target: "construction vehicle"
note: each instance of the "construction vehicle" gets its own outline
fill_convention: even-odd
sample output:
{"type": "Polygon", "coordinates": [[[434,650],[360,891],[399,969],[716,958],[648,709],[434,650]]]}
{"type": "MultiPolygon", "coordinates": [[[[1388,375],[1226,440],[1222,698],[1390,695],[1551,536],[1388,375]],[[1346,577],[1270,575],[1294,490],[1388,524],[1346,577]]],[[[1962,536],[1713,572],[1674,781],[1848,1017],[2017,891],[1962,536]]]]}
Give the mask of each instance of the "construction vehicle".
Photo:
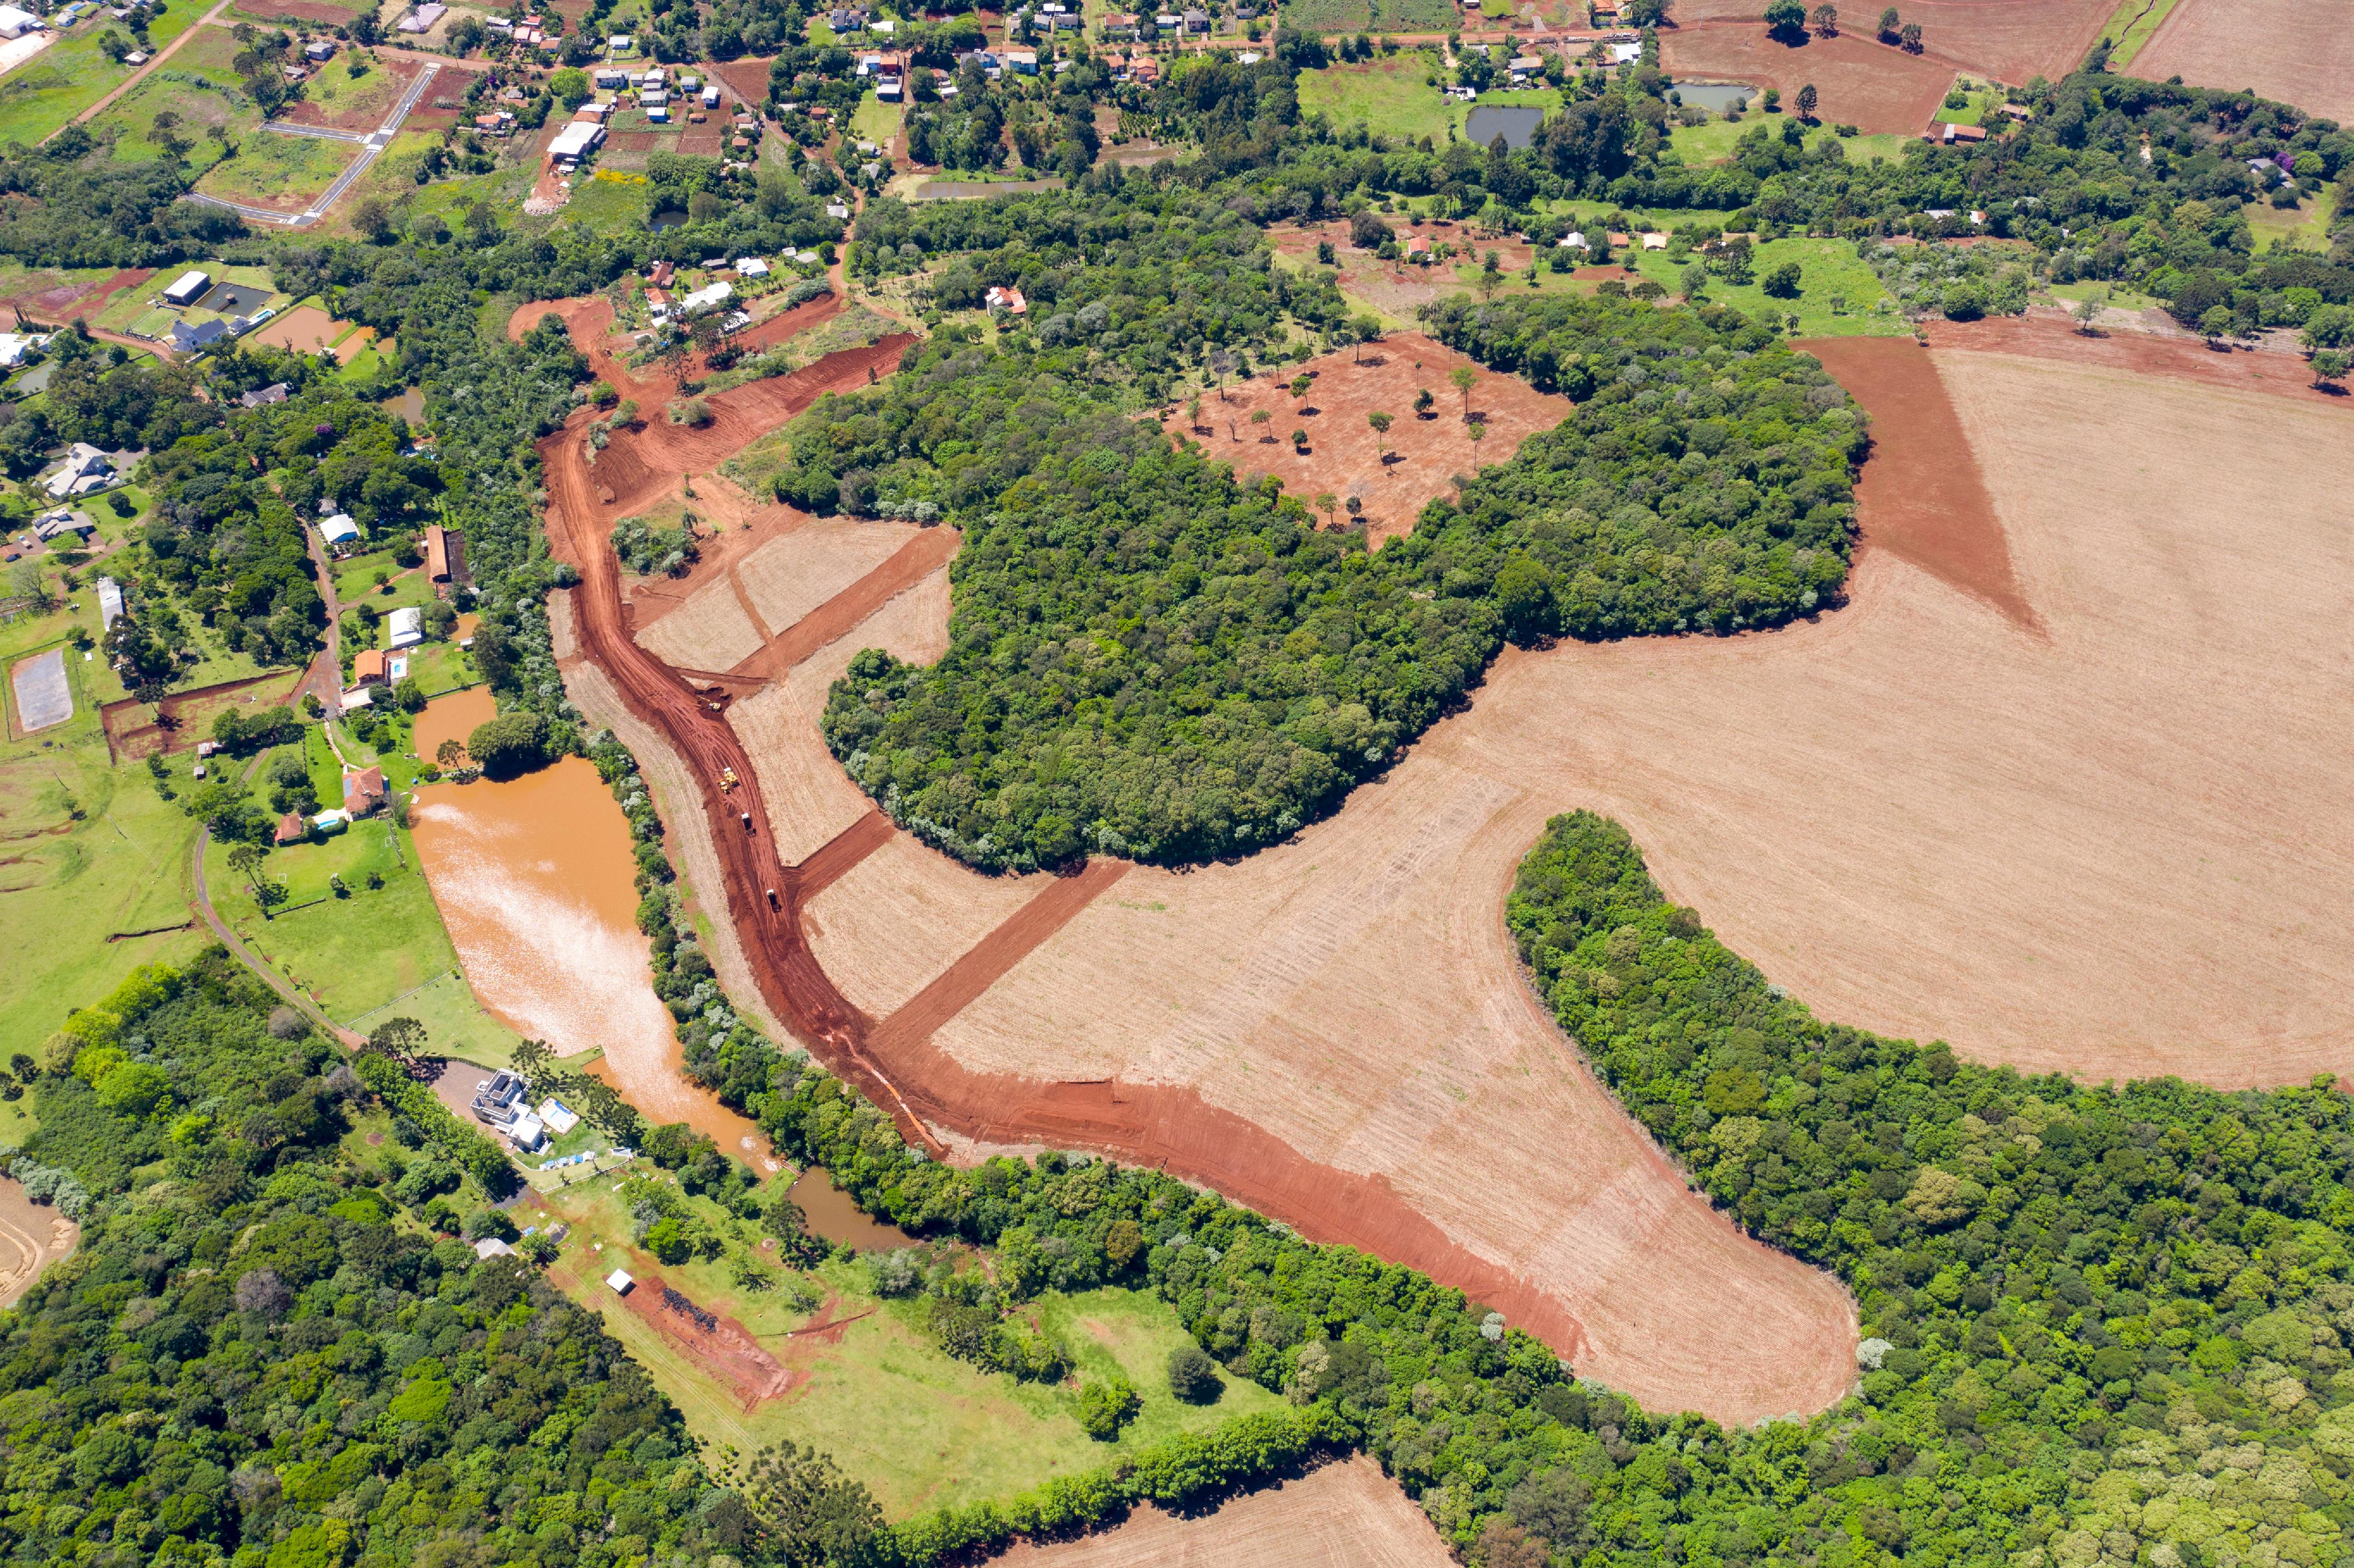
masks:
{"type": "Polygon", "coordinates": [[[770,887],[766,890],[766,895],[769,906],[773,909],[780,909],[780,905],[776,888],[770,887]]]}
{"type": "Polygon", "coordinates": [[[732,791],[740,782],[731,765],[725,768],[719,780],[719,787],[724,793],[732,791]]]}
{"type": "Polygon", "coordinates": [[[749,835],[753,831],[753,823],[749,811],[740,813],[744,829],[749,835]]]}

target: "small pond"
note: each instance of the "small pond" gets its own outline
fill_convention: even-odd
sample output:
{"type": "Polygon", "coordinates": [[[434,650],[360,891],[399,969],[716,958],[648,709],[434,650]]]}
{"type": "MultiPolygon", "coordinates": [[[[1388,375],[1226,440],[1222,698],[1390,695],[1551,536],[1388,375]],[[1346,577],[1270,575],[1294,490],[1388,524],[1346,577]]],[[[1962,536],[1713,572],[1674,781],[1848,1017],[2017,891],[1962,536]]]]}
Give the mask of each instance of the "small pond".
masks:
{"type": "Polygon", "coordinates": [[[917,1239],[896,1227],[873,1218],[859,1208],[849,1195],[836,1187],[826,1170],[812,1166],[804,1171],[791,1184],[788,1196],[801,1208],[807,1231],[830,1242],[849,1245],[862,1251],[892,1250],[917,1245],[917,1239]]]}
{"type": "Polygon", "coordinates": [[[1033,180],[994,181],[929,180],[916,188],[908,198],[915,201],[987,198],[1062,188],[1065,182],[1059,175],[1033,180]]]}
{"type": "Polygon", "coordinates": [[[656,232],[662,232],[683,226],[688,221],[688,214],[682,209],[664,208],[653,212],[649,218],[649,227],[656,232]]]}
{"type": "Polygon", "coordinates": [[[1473,108],[1466,119],[1465,138],[1476,146],[1487,147],[1500,134],[1510,149],[1528,149],[1543,117],[1543,110],[1526,106],[1482,106],[1473,108]]]}
{"type": "Polygon", "coordinates": [[[1745,106],[1756,101],[1762,90],[1748,84],[1736,82],[1676,82],[1672,90],[1683,105],[1701,108],[1712,113],[1722,114],[1736,103],[1745,106]]]}

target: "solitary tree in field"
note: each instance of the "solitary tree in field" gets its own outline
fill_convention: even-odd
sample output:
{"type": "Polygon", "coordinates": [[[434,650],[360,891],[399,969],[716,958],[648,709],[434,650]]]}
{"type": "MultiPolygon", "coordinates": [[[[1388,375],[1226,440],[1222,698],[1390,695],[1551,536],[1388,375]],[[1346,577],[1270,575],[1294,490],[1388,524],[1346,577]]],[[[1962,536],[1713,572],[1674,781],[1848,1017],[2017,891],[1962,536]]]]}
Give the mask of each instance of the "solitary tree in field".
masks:
{"type": "Polygon", "coordinates": [[[1475,445],[1475,450],[1479,442],[1483,441],[1488,432],[1488,428],[1484,422],[1473,419],[1467,428],[1467,433],[1475,445]]]}
{"type": "Polygon", "coordinates": [[[1794,44],[1802,41],[1808,23],[1808,11],[1803,0],[1770,0],[1764,12],[1764,19],[1773,36],[1783,42],[1794,44]]]}
{"type": "Polygon", "coordinates": [[[1260,430],[1259,439],[1262,444],[1272,441],[1273,436],[1264,429],[1272,421],[1271,412],[1264,408],[1253,411],[1250,417],[1250,422],[1260,430]]]}
{"type": "Polygon", "coordinates": [[[1196,395],[1190,397],[1186,405],[1186,410],[1190,426],[1197,431],[1201,429],[1200,417],[1202,403],[1200,397],[1196,395]]]}
{"type": "Polygon", "coordinates": [[[1304,452],[1308,445],[1308,432],[1303,429],[1295,429],[1291,433],[1291,440],[1297,451],[1304,452]]]}
{"type": "Polygon", "coordinates": [[[1817,88],[1810,82],[1802,86],[1796,98],[1796,106],[1801,119],[1810,122],[1814,120],[1819,100],[1817,88]]]}
{"type": "Polygon", "coordinates": [[[260,845],[249,842],[237,843],[228,853],[228,863],[231,870],[245,880],[259,900],[263,884],[263,871],[267,862],[267,853],[260,845]]]}
{"type": "Polygon", "coordinates": [[[1448,380],[1458,391],[1463,400],[1465,419],[1470,418],[1469,395],[1478,379],[1475,372],[1469,366],[1458,366],[1449,372],[1448,380]]]}
{"type": "Polygon", "coordinates": [[[2309,363],[2313,376],[2313,386],[2327,392],[2337,390],[2336,384],[2347,376],[2350,366],[2354,366],[2354,357],[2345,351],[2323,350],[2314,354],[2309,363]]]}
{"type": "Polygon", "coordinates": [[[1435,403],[1434,396],[1427,387],[1417,390],[1413,405],[1413,410],[1418,418],[1427,418],[1435,403]]]}
{"type": "Polygon", "coordinates": [[[1899,37],[1900,20],[1897,8],[1892,5],[1885,8],[1880,16],[1877,33],[1883,42],[1893,42],[1899,37]]]}
{"type": "Polygon", "coordinates": [[[1492,249],[1486,252],[1483,260],[1479,283],[1483,300],[1490,300],[1500,281],[1500,269],[1499,253],[1492,249]]]}
{"type": "Polygon", "coordinates": [[[427,1041],[427,1030],[417,1019],[397,1016],[379,1025],[368,1035],[362,1048],[368,1054],[382,1056],[407,1073],[414,1074],[419,1066],[419,1054],[427,1041]]]}
{"type": "Polygon", "coordinates": [[[1923,29],[1921,25],[1915,22],[1908,22],[1903,25],[1900,32],[1901,45],[1906,51],[1917,54],[1923,50],[1923,29]]]}
{"type": "Polygon", "coordinates": [[[1811,16],[1811,23],[1818,37],[1828,38],[1837,36],[1838,13],[1835,5],[1826,3],[1817,5],[1811,16]]]}
{"type": "Polygon", "coordinates": [[[2209,309],[2200,318],[2200,328],[2211,345],[2218,344],[2231,335],[2233,321],[2232,312],[2227,306],[2218,305],[2209,309]]]}
{"type": "Polygon", "coordinates": [[[2093,336],[2094,326],[2104,308],[2103,301],[2095,297],[2088,297],[2076,306],[2072,313],[2081,334],[2093,336]]]}
{"type": "Polygon", "coordinates": [[[1362,362],[1362,345],[1368,343],[1379,343],[1384,332],[1380,319],[1369,313],[1360,313],[1351,316],[1346,324],[1349,340],[1358,347],[1353,358],[1358,362],[1362,362]]]}
{"type": "Polygon", "coordinates": [[[1385,435],[1393,423],[1393,417],[1386,412],[1375,410],[1367,414],[1367,421],[1376,437],[1377,453],[1383,462],[1386,463],[1385,435]]]}
{"type": "Polygon", "coordinates": [[[1305,400],[1313,385],[1312,377],[1304,373],[1294,376],[1288,385],[1288,390],[1295,399],[1305,400]]]}

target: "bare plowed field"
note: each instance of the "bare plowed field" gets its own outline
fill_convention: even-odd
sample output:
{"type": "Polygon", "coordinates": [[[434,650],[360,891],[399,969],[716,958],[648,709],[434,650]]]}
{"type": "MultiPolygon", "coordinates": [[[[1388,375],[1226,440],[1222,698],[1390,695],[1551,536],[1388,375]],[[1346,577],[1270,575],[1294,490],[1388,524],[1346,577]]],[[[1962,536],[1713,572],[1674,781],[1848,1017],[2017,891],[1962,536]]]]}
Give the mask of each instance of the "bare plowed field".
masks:
{"type": "Polygon", "coordinates": [[[854,1005],[880,1017],[905,1004],[952,962],[1013,916],[1051,879],[1041,875],[980,878],[909,835],[900,833],[863,859],[807,905],[802,926],[821,963],[854,1005]]]}
{"type": "MultiPolygon", "coordinates": [[[[2079,67],[2115,8],[2113,0],[1911,0],[1900,7],[1903,20],[1922,25],[1925,58],[2011,84],[2024,84],[2039,73],[2055,81],[2079,67]]],[[[1688,32],[1700,23],[1757,23],[1762,7],[1749,0],[1687,0],[1674,8],[1678,28],[1688,32]]],[[[1874,44],[1878,9],[1858,6],[1843,14],[1845,32],[1862,42],[1874,44]]],[[[1676,34],[1662,31],[1663,48],[1676,34]]],[[[1893,57],[1901,51],[1879,45],[1893,57]]]]}
{"type": "Polygon", "coordinates": [[[779,861],[789,865],[806,858],[866,812],[872,804],[826,748],[813,718],[794,702],[789,689],[779,682],[732,705],[726,719],[753,760],[775,834],[779,861]]]}
{"type": "Polygon", "coordinates": [[[1447,1568],[1454,1561],[1431,1522],[1372,1457],[1358,1456],[1271,1487],[1236,1497],[1208,1515],[1171,1514],[1147,1504],[1115,1530],[1042,1546],[1022,1543],[994,1560],[1007,1568],[1447,1568]]]}
{"type": "Polygon", "coordinates": [[[2088,338],[2076,331],[2062,313],[2039,309],[2022,316],[1990,316],[1973,323],[1931,322],[1925,324],[1932,347],[2003,353],[2184,381],[2229,391],[2260,393],[2354,412],[2354,402],[2342,388],[2325,391],[2316,387],[2310,365],[2298,354],[2240,349],[2218,352],[2194,334],[2166,335],[2124,329],[2088,338]]]}
{"type": "Polygon", "coordinates": [[[639,643],[673,667],[724,672],[758,650],[766,639],[740,600],[730,576],[711,578],[675,609],[635,631],[639,643]]]}
{"type": "Polygon", "coordinates": [[[916,524],[840,516],[816,520],[760,547],[744,559],[737,570],[760,618],[771,630],[783,631],[887,558],[921,531],[916,524]]]}
{"type": "Polygon", "coordinates": [[[2342,120],[2354,119],[2354,18],[2342,0],[2183,0],[2133,62],[2133,74],[2158,81],[2179,74],[2190,84],[2230,90],[2247,88],[2314,114],[2342,120]]]}
{"type": "Polygon", "coordinates": [[[823,712],[832,683],[843,674],[852,658],[864,648],[882,648],[902,660],[919,664],[933,662],[946,652],[951,598],[948,568],[942,566],[895,597],[842,637],[794,667],[787,679],[794,699],[814,723],[823,712]]]}
{"type": "Polygon", "coordinates": [[[1214,459],[1231,463],[1239,478],[1277,474],[1289,493],[1312,505],[1320,493],[1335,497],[1334,521],[1347,523],[1346,501],[1359,500],[1371,545],[1409,533],[1424,503],[1450,491],[1453,476],[1509,459],[1529,434],[1556,426],[1574,407],[1567,398],[1539,394],[1518,377],[1496,374],[1419,334],[1401,332],[1361,351],[1336,354],[1250,380],[1203,398],[1198,426],[1182,410],[1163,420],[1164,429],[1195,441],[1214,459]],[[1468,401],[1448,382],[1449,372],[1466,365],[1479,376],[1468,401]],[[1416,393],[1426,387],[1437,401],[1426,418],[1412,411],[1416,393]],[[1295,399],[1287,384],[1302,372],[1314,377],[1307,397],[1295,399]],[[1394,422],[1378,437],[1366,419],[1373,411],[1388,412],[1394,422]],[[1483,440],[1471,440],[1467,414],[1485,426],[1483,440]],[[1307,446],[1295,450],[1289,435],[1295,429],[1307,431],[1307,446]],[[1256,411],[1269,413],[1267,423],[1253,425],[1256,411]]]}
{"type": "Polygon", "coordinates": [[[1868,133],[1919,133],[1926,128],[1956,76],[1954,64],[1925,56],[1913,56],[1850,33],[1791,48],[1771,39],[1762,22],[1693,25],[1661,36],[1662,62],[1676,77],[1727,79],[1779,88],[1785,102],[1792,101],[1801,86],[1813,82],[1820,95],[1819,116],[1828,122],[1852,122],[1868,133]]]}

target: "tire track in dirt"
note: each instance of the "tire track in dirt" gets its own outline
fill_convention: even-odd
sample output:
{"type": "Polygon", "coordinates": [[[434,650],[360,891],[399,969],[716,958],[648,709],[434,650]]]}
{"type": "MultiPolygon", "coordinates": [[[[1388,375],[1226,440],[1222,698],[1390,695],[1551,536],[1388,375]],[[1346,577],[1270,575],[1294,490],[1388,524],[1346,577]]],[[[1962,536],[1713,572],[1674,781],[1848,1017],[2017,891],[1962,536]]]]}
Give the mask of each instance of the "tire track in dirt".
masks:
{"type": "MultiPolygon", "coordinates": [[[[1256,1124],[1211,1105],[1191,1087],[1052,1082],[970,1071],[937,1047],[917,1021],[949,1017],[944,992],[877,1042],[875,1022],[848,1001],[817,961],[801,927],[811,870],[822,874],[831,846],[797,866],[782,865],[751,759],[726,723],[683,677],[630,639],[610,527],[630,503],[592,478],[582,435],[587,411],[540,443],[549,495],[547,524],[552,548],[580,573],[572,595],[581,652],[601,667],[626,705],[671,745],[695,778],[724,874],[726,907],[765,1001],[825,1064],[892,1115],[904,1136],[938,1158],[949,1153],[935,1127],[982,1143],[1083,1147],[1199,1181],[1320,1242],[1346,1245],[1421,1271],[1500,1311],[1568,1358],[1585,1352],[1585,1332],[1565,1307],[1523,1277],[1473,1254],[1402,1198],[1381,1174],[1353,1175],[1312,1160],[1256,1124]],[[741,783],[729,794],[716,785],[728,768],[741,783]]],[[[714,466],[730,453],[712,431],[737,432],[739,446],[832,392],[850,390],[898,354],[905,336],[829,356],[792,376],[721,395],[712,428],[648,427],[639,454],[669,472],[714,466]]],[[[1092,865],[1031,905],[959,962],[970,966],[958,995],[982,969],[1001,976],[1127,869],[1092,865]]],[[[600,299],[566,313],[576,337],[607,308],[600,299]]]]}
{"type": "MultiPolygon", "coordinates": [[[[947,563],[960,546],[961,534],[952,526],[943,524],[927,528],[883,562],[731,668],[730,675],[738,679],[774,680],[854,629],[882,605],[947,563]]],[[[762,625],[755,612],[755,625],[762,625]]]]}

